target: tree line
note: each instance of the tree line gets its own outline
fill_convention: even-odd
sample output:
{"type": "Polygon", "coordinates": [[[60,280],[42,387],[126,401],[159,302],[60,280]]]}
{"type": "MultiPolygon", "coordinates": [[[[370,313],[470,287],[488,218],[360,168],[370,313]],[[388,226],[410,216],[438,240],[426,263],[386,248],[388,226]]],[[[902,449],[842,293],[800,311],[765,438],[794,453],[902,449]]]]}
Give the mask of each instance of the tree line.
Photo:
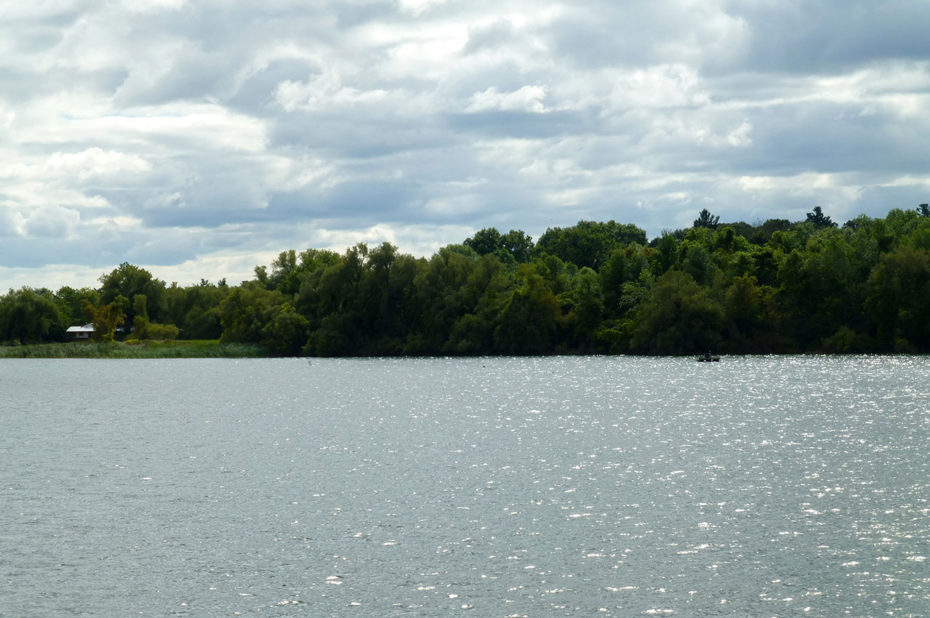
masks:
{"type": "Polygon", "coordinates": [[[205,339],[260,344],[272,354],[331,356],[432,355],[510,355],[572,353],[648,354],[832,352],[930,352],[930,208],[924,203],[914,210],[893,209],[883,218],[858,217],[839,226],[817,206],[800,222],[773,218],[758,224],[724,223],[704,209],[690,228],[664,232],[651,240],[634,224],[582,221],[571,227],[548,229],[535,241],[521,230],[482,229],[459,244],[447,245],[426,259],[404,254],[388,242],[372,247],[360,243],[342,253],[315,249],[282,251],[270,265],[256,267],[254,278],[237,286],[205,281],[189,286],[167,285],[143,268],[125,263],[100,277],[100,288],[18,289],[0,297],[0,340],[8,344],[65,340],[66,326],[88,322],[95,324],[95,338],[106,340],[123,335],[135,339],[205,339]]]}

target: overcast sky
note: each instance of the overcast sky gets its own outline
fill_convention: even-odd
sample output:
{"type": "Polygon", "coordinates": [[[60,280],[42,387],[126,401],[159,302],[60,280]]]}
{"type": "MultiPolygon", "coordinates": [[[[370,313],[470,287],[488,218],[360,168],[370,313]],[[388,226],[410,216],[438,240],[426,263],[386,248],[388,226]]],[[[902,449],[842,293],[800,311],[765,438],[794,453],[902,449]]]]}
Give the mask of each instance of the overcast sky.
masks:
{"type": "Polygon", "coordinates": [[[725,220],[800,219],[817,204],[838,223],[859,215],[884,216],[890,208],[913,208],[930,197],[930,3],[925,0],[271,0],[237,2],[232,0],[3,0],[0,4],[0,291],[12,287],[96,286],[98,277],[125,260],[179,284],[224,277],[236,284],[283,249],[331,248],[340,252],[357,242],[394,242],[403,252],[426,256],[487,226],[522,229],[536,238],[549,226],[569,226],[583,219],[637,224],[651,236],[690,225],[703,207],[725,220]]]}

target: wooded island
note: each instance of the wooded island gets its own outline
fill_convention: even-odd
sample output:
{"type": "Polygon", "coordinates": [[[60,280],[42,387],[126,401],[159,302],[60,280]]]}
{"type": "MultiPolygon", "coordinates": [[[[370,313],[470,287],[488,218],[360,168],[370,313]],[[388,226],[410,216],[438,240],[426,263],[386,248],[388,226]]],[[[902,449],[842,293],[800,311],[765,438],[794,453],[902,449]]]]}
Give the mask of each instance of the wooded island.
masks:
{"type": "Polygon", "coordinates": [[[97,341],[207,340],[252,345],[270,355],[351,356],[442,355],[650,354],[831,352],[930,352],[930,208],[924,203],[915,210],[892,209],[883,219],[861,216],[838,226],[816,206],[803,222],[772,218],[760,224],[724,223],[705,209],[688,229],[665,232],[650,241],[636,225],[582,221],[571,227],[549,229],[535,242],[521,230],[482,229],[460,244],[445,246],[429,258],[412,257],[385,243],[372,248],[360,243],[341,254],[326,250],[284,251],[268,266],[255,267],[255,278],[235,286],[203,280],[192,286],[167,285],[144,269],[125,262],[100,278],[100,288],[19,289],[0,296],[0,341],[7,345],[66,341],[69,327],[88,324],[90,338],[97,341]]]}

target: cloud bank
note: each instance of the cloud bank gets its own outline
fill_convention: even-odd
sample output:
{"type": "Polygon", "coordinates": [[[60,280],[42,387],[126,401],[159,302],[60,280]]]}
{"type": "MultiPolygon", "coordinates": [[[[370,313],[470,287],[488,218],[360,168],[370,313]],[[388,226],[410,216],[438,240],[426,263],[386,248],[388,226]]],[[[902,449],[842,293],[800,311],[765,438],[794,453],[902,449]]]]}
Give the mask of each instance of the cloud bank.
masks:
{"type": "Polygon", "coordinates": [[[652,235],[688,225],[704,207],[726,220],[801,219],[815,204],[839,222],[861,214],[875,216],[930,200],[930,4],[919,0],[877,1],[633,0],[629,1],[455,0],[229,1],[40,0],[0,7],[0,285],[94,285],[97,276],[125,260],[147,267],[160,278],[181,283],[225,277],[236,283],[283,249],[315,247],[341,250],[358,241],[395,243],[404,251],[424,256],[483,227],[520,228],[533,235],[583,219],[635,223],[652,235]]]}

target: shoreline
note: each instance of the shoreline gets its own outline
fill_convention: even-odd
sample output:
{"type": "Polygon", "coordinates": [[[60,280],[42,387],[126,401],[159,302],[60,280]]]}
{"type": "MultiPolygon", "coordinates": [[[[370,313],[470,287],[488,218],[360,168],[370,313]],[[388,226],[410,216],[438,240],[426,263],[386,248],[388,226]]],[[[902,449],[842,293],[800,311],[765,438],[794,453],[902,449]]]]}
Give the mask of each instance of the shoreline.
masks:
{"type": "MultiPolygon", "coordinates": [[[[241,343],[222,343],[217,340],[176,340],[172,341],[147,341],[131,343],[117,341],[109,343],[97,342],[57,342],[0,346],[0,360],[7,359],[155,359],[186,358],[281,358],[281,355],[271,353],[261,345],[241,343]]],[[[846,353],[830,352],[801,352],[720,354],[715,356],[720,359],[754,356],[899,356],[922,355],[918,353],[869,351],[859,351],[846,353]]],[[[292,356],[309,359],[318,358],[478,358],[495,357],[499,355],[412,355],[334,356],[324,357],[309,355],[292,356]]],[[[530,356],[552,357],[561,356],[614,356],[670,358],[699,358],[701,354],[663,355],[635,354],[592,354],[555,353],[530,356]]]]}

